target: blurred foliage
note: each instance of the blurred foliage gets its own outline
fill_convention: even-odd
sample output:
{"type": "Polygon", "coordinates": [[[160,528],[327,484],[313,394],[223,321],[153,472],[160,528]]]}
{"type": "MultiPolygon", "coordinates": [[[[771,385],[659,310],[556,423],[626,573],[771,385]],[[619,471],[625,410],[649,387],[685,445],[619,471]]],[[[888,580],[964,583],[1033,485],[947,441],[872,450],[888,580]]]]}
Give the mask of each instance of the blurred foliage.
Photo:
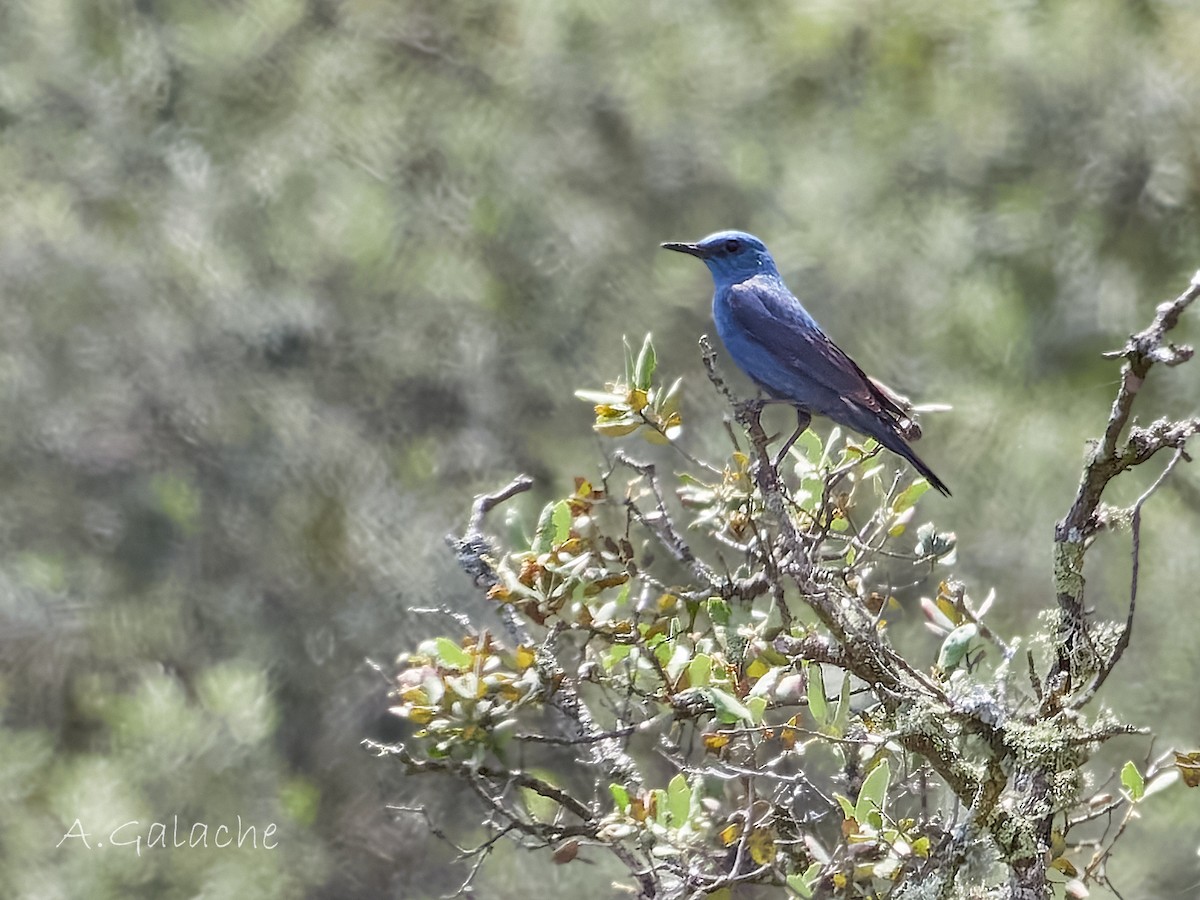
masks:
{"type": "MultiPolygon", "coordinates": [[[[1200,264],[1200,17],[1188,3],[1148,0],[682,3],[492,2],[13,0],[0,5],[0,762],[0,895],[433,897],[455,887],[417,822],[390,819],[383,805],[410,790],[359,750],[363,735],[389,736],[384,683],[365,665],[444,627],[410,608],[476,602],[440,541],[478,490],[529,470],[548,497],[568,484],[595,446],[572,436],[589,413],[570,393],[613,369],[610,337],[654,330],[664,365],[699,380],[695,337],[709,329],[707,275],[656,250],[658,242],[741,226],[764,236],[813,315],[872,373],[917,399],[955,406],[928,423],[921,452],[956,490],[937,509],[975,583],[1004,582],[1014,617],[1049,589],[1049,530],[1074,491],[1082,445],[1102,420],[1114,371],[1101,360],[1200,264]],[[190,821],[277,821],[280,847],[272,852],[55,850],[73,818],[156,821],[176,813],[190,821]]],[[[1179,626],[1199,579],[1196,478],[1186,471],[1156,497],[1143,534],[1144,605],[1116,703],[1169,741],[1189,736],[1200,713],[1193,629],[1179,626]]],[[[1196,884],[1196,809],[1180,805],[1130,836],[1126,897],[1185,894],[1196,884]]],[[[683,398],[695,453],[722,443],[717,397],[696,390],[683,398]]],[[[1089,578],[1097,605],[1121,608],[1128,558],[1117,552],[1089,578]]],[[[1195,410],[1195,382],[1154,377],[1148,387],[1165,412],[1195,410]]],[[[568,875],[533,884],[516,873],[489,886],[496,896],[558,896],[568,875]]]]}

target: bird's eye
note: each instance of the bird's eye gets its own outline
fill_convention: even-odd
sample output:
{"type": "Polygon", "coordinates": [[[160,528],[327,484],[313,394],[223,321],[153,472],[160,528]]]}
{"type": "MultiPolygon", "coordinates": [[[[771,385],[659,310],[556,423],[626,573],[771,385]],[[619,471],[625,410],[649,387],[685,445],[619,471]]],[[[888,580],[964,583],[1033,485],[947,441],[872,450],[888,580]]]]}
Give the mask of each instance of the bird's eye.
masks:
{"type": "Polygon", "coordinates": [[[738,239],[729,239],[725,241],[724,248],[728,253],[736,253],[740,248],[741,245],[738,239]]]}

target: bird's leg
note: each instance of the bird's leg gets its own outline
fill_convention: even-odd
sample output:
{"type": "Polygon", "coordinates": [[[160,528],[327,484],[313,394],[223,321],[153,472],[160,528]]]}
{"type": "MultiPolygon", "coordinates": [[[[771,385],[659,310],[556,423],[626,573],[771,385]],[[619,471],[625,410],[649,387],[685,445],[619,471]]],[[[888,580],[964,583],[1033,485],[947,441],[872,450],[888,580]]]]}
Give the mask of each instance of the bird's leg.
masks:
{"type": "Polygon", "coordinates": [[[783,462],[788,452],[801,435],[808,427],[811,421],[811,414],[802,408],[796,407],[797,419],[797,428],[784,444],[777,455],[773,464],[776,469],[783,462]]]}

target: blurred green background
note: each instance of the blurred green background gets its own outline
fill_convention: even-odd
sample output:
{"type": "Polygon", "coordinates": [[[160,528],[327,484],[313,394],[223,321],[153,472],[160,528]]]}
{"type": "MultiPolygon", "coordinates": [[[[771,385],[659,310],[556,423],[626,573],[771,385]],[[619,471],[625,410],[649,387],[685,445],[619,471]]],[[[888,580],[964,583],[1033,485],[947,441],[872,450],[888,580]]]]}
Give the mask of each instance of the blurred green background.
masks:
{"type": "MultiPolygon", "coordinates": [[[[835,338],[872,373],[920,401],[952,403],[955,411],[927,419],[921,453],[956,492],[921,509],[960,537],[959,572],[977,598],[998,588],[997,623],[1023,633],[1050,599],[1050,533],[1073,497],[1086,442],[1104,423],[1118,368],[1098,353],[1116,348],[1200,267],[1200,20],[1193,3],[1162,0],[820,0],[747,4],[700,2],[260,0],[3,0],[0,24],[0,896],[50,898],[431,898],[455,889],[462,876],[422,822],[384,808],[416,798],[449,805],[439,821],[470,830],[472,809],[413,784],[359,746],[363,737],[394,738],[382,678],[369,668],[451,624],[410,610],[442,604],[490,615],[448,555],[442,535],[462,526],[471,496],[525,470],[539,480],[527,510],[594,470],[603,449],[589,432],[592,411],[570,394],[619,374],[622,336],[655,332],[662,372],[686,377],[687,446],[718,458],[729,449],[695,344],[710,327],[708,273],[657,245],[735,226],[764,237],[791,285],[835,338]],[[116,824],[166,822],[278,825],[275,850],[95,848],[116,824]],[[64,836],[77,818],[92,835],[92,849],[64,836]]],[[[1200,592],[1200,483],[1185,466],[1145,510],[1142,601],[1132,647],[1107,690],[1116,711],[1160,734],[1159,747],[1200,743],[1195,611],[1200,592]]],[[[1154,798],[1109,868],[1125,899],[1196,895],[1200,804],[1181,790],[1154,798]]],[[[610,896],[607,870],[502,855],[479,884],[486,897],[610,896]]],[[[1104,535],[1088,573],[1099,614],[1124,617],[1129,535],[1104,535]]],[[[1141,416],[1195,414],[1200,401],[1195,365],[1152,374],[1141,416]]],[[[1129,478],[1114,499],[1131,501],[1155,473],[1129,478]]],[[[1142,759],[1148,743],[1131,739],[1116,755],[1142,759]]],[[[1195,310],[1180,339],[1198,335],[1195,310]]]]}

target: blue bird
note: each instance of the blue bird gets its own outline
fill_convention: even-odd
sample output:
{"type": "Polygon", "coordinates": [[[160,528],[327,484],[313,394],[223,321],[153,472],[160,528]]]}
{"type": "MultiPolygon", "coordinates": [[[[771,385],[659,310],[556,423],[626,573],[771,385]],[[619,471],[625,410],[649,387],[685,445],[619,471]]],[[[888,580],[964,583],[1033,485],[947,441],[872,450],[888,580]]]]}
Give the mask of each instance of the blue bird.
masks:
{"type": "Polygon", "coordinates": [[[696,256],[706,263],[714,279],[713,314],[718,334],[735,363],[773,398],[788,402],[797,408],[799,428],[784,451],[807,426],[812,412],[871,437],[908,461],[935,487],[948,497],[950,490],[913,451],[905,438],[914,432],[899,399],[871,379],[826,334],[786,286],[768,250],[758,238],[740,231],[721,231],[694,243],[664,242],[664,248],[696,256]]]}

